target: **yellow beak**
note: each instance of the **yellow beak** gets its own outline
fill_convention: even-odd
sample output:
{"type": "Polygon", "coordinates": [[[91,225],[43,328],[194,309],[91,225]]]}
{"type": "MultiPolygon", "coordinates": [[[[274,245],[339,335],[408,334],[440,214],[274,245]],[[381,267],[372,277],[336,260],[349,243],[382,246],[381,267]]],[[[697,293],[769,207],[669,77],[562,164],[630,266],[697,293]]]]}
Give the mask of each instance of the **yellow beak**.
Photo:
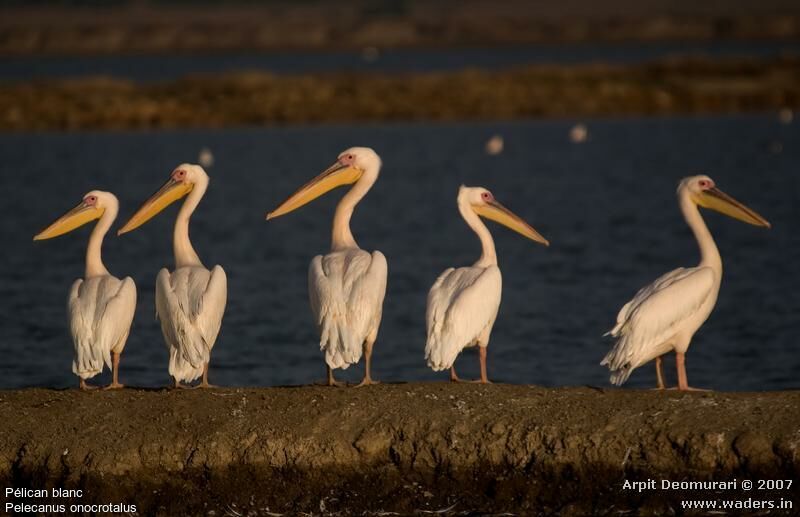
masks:
{"type": "Polygon", "coordinates": [[[83,225],[101,217],[104,212],[104,208],[97,208],[96,206],[88,205],[82,201],[79,205],[68,211],[49,226],[43,230],[34,237],[34,241],[48,239],[65,234],[83,225]]]}
{"type": "Polygon", "coordinates": [[[499,223],[516,232],[532,240],[543,244],[549,247],[549,241],[522,219],[496,201],[492,201],[487,204],[473,207],[474,211],[481,216],[499,223]]]}
{"type": "Polygon", "coordinates": [[[760,215],[748,207],[716,188],[711,188],[694,197],[696,202],[700,206],[714,210],[752,225],[770,228],[770,223],[760,215]]]}
{"type": "Polygon", "coordinates": [[[155,194],[150,197],[117,233],[119,235],[129,232],[137,228],[152,218],[171,204],[187,195],[193,188],[193,183],[180,182],[170,178],[155,194]]]}
{"type": "Polygon", "coordinates": [[[354,183],[361,177],[363,171],[337,162],[299,189],[274,210],[266,215],[267,220],[286,214],[301,207],[322,195],[337,187],[354,183]]]}

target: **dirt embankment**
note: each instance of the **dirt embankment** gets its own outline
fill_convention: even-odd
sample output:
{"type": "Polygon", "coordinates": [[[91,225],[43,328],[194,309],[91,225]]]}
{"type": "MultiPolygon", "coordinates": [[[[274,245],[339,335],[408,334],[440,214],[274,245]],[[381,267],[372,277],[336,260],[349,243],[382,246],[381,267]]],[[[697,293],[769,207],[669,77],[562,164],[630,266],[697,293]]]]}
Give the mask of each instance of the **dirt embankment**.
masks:
{"type": "Polygon", "coordinates": [[[0,130],[64,130],[199,127],[215,127],[291,123],[428,120],[490,120],[541,117],[669,114],[676,113],[729,113],[800,108],[800,56],[771,59],[728,59],[724,60],[680,59],[641,64],[544,65],[497,71],[469,70],[445,73],[393,74],[326,74],[295,76],[277,76],[264,73],[235,73],[218,76],[196,76],[168,82],[139,84],[131,81],[99,78],[0,84],[0,130]]]}
{"type": "MultiPolygon", "coordinates": [[[[503,385],[453,385],[444,383],[381,385],[358,390],[315,387],[207,390],[203,391],[131,390],[87,393],[36,389],[0,392],[0,475],[3,487],[83,489],[82,497],[61,501],[136,504],[140,514],[179,515],[259,515],[306,512],[347,515],[388,512],[402,514],[451,508],[446,514],[464,514],[469,511],[531,515],[559,512],[563,515],[612,514],[682,514],[679,501],[686,498],[788,499],[800,504],[798,487],[775,492],[731,490],[715,491],[625,490],[624,480],[668,479],[673,480],[796,479],[800,473],[800,392],[751,393],[681,393],[584,388],[558,389],[503,385]]],[[[15,498],[16,503],[36,503],[42,500],[15,498]]]]}

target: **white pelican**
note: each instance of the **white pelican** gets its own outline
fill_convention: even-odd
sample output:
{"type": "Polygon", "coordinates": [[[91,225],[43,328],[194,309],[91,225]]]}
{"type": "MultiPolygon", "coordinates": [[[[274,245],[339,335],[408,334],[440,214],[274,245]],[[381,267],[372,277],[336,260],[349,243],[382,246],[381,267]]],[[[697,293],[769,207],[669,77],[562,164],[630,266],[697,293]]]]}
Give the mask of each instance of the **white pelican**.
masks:
{"type": "Polygon", "coordinates": [[[289,213],[336,187],[349,184],[354,184],[337,206],[333,221],[331,253],[314,257],[311,262],[308,276],[310,305],[320,334],[320,348],[325,351],[328,386],[341,385],[334,378],[332,369],[344,369],[360,360],[363,350],[365,357],[365,374],[360,386],[378,383],[371,378],[371,355],[380,324],[387,281],[387,261],[380,251],[369,253],[359,248],[351,232],[349,223],[355,207],[377,180],[381,166],[381,159],[371,148],[353,147],[341,153],[334,164],[298,190],[273,211],[267,214],[267,220],[289,213]]]}
{"type": "Polygon", "coordinates": [[[459,382],[454,366],[455,359],[464,348],[479,345],[481,383],[488,383],[486,368],[486,350],[501,300],[502,281],[492,236],[479,215],[497,222],[530,239],[548,246],[549,242],[526,222],[501,205],[487,189],[479,187],[468,187],[461,185],[457,200],[459,211],[466,222],[479,237],[482,247],[482,256],[473,266],[447,269],[438,278],[430,290],[427,300],[427,340],[425,354],[429,366],[436,372],[449,368],[451,381],[459,382]]]}
{"type": "Polygon", "coordinates": [[[142,206],[119,231],[120,235],[139,227],[172,203],[187,196],[176,218],[173,237],[175,264],[175,270],[171,273],[165,268],[159,272],[156,282],[156,311],[165,341],[170,352],[169,373],[172,377],[176,388],[186,387],[181,382],[192,382],[202,375],[202,380],[198,387],[209,387],[208,372],[211,351],[219,334],[227,296],[227,281],[225,271],[218,264],[210,272],[202,263],[189,240],[189,219],[208,188],[209,178],[201,166],[190,164],[181,164],[172,172],[168,181],[151,197],[142,206]]]}
{"type": "Polygon", "coordinates": [[[618,314],[616,326],[606,334],[617,338],[615,345],[600,364],[607,365],[611,372],[610,381],[617,386],[624,383],[634,369],[655,358],[658,389],[663,389],[662,355],[675,350],[679,390],[689,390],[685,366],[685,354],[695,333],[708,318],[716,303],[722,276],[722,261],[712,236],[700,214],[698,206],[712,209],[750,224],[769,228],[770,224],[760,215],[716,188],[713,180],[704,174],[683,179],[678,186],[677,193],[681,210],[699,245],[701,260],[697,267],[676,269],[662,276],[651,284],[639,290],[632,300],[625,304],[618,314]]]}
{"type": "Polygon", "coordinates": [[[68,311],[75,355],[71,369],[80,379],[79,384],[81,389],[94,389],[85,382],[102,371],[104,362],[112,371],[112,382],[107,388],[123,388],[118,379],[120,356],[126,344],[135,311],[137,296],[135,283],[130,277],[120,280],[110,274],[103,263],[101,255],[102,242],[118,213],[118,199],[109,192],[95,190],[86,194],[79,205],[66,213],[44,230],[35,236],[34,240],[49,239],[69,232],[93,220],[100,219],[91,233],[86,253],[85,278],[75,280],[70,291],[68,302],[68,311]]]}

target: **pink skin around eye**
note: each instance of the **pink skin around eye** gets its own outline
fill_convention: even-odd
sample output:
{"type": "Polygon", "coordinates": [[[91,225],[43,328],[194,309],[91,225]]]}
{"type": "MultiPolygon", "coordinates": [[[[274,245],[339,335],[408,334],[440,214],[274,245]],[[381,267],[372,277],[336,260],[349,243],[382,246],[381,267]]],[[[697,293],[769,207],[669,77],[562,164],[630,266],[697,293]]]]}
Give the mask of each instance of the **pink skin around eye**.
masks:
{"type": "Polygon", "coordinates": [[[179,181],[185,178],[185,174],[186,175],[184,170],[175,170],[172,175],[174,180],[179,181]]]}
{"type": "Polygon", "coordinates": [[[340,158],[340,162],[344,165],[352,165],[354,161],[354,156],[351,154],[347,154],[349,155],[345,155],[340,158]]]}
{"type": "Polygon", "coordinates": [[[487,202],[491,201],[493,198],[492,194],[487,192],[483,192],[485,193],[482,193],[482,199],[487,202]]]}
{"type": "Polygon", "coordinates": [[[84,203],[91,206],[95,205],[96,201],[96,197],[94,196],[89,196],[84,199],[84,203]]]}

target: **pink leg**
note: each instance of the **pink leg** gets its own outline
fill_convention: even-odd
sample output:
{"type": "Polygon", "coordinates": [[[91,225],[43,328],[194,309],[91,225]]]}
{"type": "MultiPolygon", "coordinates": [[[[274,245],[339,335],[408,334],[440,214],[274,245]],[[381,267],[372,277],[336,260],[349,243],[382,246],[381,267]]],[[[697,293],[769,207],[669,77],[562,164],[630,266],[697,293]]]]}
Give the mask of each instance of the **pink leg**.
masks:
{"type": "Polygon", "coordinates": [[[339,387],[344,386],[347,384],[346,383],[339,381],[334,380],[333,371],[328,365],[327,370],[327,385],[333,387],[339,387]]]}
{"type": "Polygon", "coordinates": [[[117,389],[125,387],[123,384],[119,383],[118,378],[120,358],[120,354],[112,352],[112,380],[111,384],[106,387],[106,389],[117,389]]]}
{"type": "Polygon", "coordinates": [[[657,390],[661,390],[665,389],[665,385],[664,381],[662,364],[663,362],[662,356],[658,356],[655,361],[656,365],[657,383],[657,390]]]}
{"type": "Polygon", "coordinates": [[[85,390],[85,391],[98,389],[97,388],[97,386],[90,385],[82,378],[80,378],[79,385],[81,390],[85,390]]]}
{"type": "Polygon", "coordinates": [[[458,383],[463,381],[457,376],[454,366],[451,366],[450,373],[450,381],[454,383],[458,383]]]}
{"type": "Polygon", "coordinates": [[[376,381],[371,378],[371,360],[373,345],[374,344],[368,341],[365,344],[365,375],[362,381],[355,387],[359,387],[376,384],[379,384],[379,381],[376,381]]]}
{"type": "Polygon", "coordinates": [[[492,383],[488,380],[487,373],[487,368],[486,364],[487,358],[487,347],[483,346],[479,346],[480,372],[480,380],[476,382],[487,384],[492,383]]]}
{"type": "Polygon", "coordinates": [[[708,391],[708,390],[693,388],[688,385],[687,376],[685,366],[685,353],[676,353],[676,362],[678,377],[678,390],[683,391],[708,391]]]}
{"type": "Polygon", "coordinates": [[[201,383],[196,387],[203,388],[213,388],[217,386],[210,384],[209,385],[208,378],[209,362],[205,363],[201,383]]]}

